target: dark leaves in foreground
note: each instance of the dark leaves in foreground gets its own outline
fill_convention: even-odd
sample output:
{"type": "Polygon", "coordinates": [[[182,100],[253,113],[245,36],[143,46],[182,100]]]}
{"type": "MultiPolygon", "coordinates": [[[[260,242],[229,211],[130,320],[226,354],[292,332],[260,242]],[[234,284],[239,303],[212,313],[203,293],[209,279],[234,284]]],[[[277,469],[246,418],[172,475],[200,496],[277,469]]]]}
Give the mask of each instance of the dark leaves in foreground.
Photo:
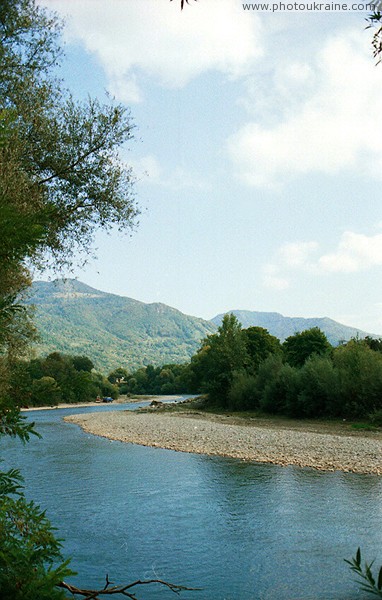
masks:
{"type": "Polygon", "coordinates": [[[361,590],[362,590],[380,598],[382,598],[382,567],[380,567],[376,580],[372,572],[373,560],[369,565],[366,561],[363,567],[362,565],[361,556],[361,551],[359,547],[355,557],[350,560],[344,560],[349,565],[351,570],[356,573],[359,578],[357,581],[361,586],[361,590]]]}

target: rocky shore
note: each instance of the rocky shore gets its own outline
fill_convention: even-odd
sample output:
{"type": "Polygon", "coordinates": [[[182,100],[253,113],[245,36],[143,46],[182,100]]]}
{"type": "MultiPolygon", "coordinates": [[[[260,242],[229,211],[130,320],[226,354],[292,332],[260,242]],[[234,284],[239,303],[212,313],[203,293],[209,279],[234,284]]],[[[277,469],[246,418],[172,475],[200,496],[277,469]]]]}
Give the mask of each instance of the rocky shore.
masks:
{"type": "Polygon", "coordinates": [[[132,411],[119,411],[93,414],[72,415],[64,419],[69,422],[78,424],[87,432],[107,438],[141,445],[165,448],[179,451],[232,457],[244,460],[283,465],[293,465],[329,471],[341,470],[346,472],[363,473],[382,475],[382,437],[380,433],[373,435],[352,435],[314,432],[293,428],[269,426],[263,422],[259,425],[254,422],[242,424],[233,423],[223,418],[210,418],[201,414],[157,413],[143,413],[132,411]]]}

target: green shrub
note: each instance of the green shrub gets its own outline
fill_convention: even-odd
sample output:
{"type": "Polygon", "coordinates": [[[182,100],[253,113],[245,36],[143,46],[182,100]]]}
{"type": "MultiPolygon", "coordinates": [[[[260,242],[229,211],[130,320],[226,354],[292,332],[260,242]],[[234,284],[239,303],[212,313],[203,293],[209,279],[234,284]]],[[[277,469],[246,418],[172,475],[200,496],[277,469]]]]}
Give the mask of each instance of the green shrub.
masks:
{"type": "Polygon", "coordinates": [[[382,408],[380,409],[378,409],[373,412],[369,414],[369,419],[372,424],[377,427],[382,427],[382,408]]]}
{"type": "Polygon", "coordinates": [[[308,359],[298,373],[298,384],[299,392],[296,401],[296,411],[300,416],[307,417],[312,417],[335,416],[338,410],[336,406],[339,395],[338,377],[331,358],[315,355],[308,359]]]}
{"type": "Polygon", "coordinates": [[[234,375],[232,384],[228,394],[228,407],[232,410],[254,410],[258,408],[258,394],[256,377],[245,372],[236,372],[234,375]]]}

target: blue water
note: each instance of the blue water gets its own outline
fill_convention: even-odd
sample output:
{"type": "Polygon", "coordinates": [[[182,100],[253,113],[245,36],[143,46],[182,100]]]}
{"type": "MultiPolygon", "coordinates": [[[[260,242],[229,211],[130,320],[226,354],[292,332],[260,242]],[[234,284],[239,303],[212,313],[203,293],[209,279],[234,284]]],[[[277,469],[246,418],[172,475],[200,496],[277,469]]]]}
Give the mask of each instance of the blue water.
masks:
{"type": "MultiPolygon", "coordinates": [[[[242,462],[238,460],[180,453],[111,441],[84,433],[78,426],[62,422],[63,415],[96,410],[122,410],[122,405],[36,411],[27,416],[35,422],[43,440],[34,439],[24,447],[18,440],[1,439],[1,455],[5,460],[4,467],[18,466],[24,474],[27,496],[47,508],[47,514],[64,540],[64,552],[73,558],[72,565],[80,574],[72,581],[87,586],[103,587],[106,573],[113,582],[125,582],[139,578],[157,578],[203,589],[199,592],[183,592],[180,597],[186,600],[349,600],[370,597],[361,593],[343,559],[352,557],[360,544],[368,560],[375,558],[382,563],[382,478],[339,473],[323,473],[312,470],[242,462]]],[[[153,587],[137,590],[138,597],[147,600],[177,597],[172,592],[153,587]]]]}

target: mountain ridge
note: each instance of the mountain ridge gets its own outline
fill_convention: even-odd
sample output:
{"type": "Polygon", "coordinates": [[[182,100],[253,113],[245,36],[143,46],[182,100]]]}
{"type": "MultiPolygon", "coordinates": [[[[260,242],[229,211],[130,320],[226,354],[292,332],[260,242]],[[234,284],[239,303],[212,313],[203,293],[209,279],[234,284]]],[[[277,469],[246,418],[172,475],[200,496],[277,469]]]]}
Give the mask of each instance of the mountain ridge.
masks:
{"type": "Polygon", "coordinates": [[[276,336],[282,342],[288,337],[298,332],[315,327],[319,327],[325,334],[332,345],[337,345],[343,341],[347,341],[352,338],[357,336],[361,338],[368,336],[378,338],[377,334],[368,333],[360,329],[342,324],[328,317],[287,317],[277,312],[266,312],[242,310],[235,309],[215,316],[211,321],[216,325],[220,325],[224,314],[234,314],[245,329],[252,326],[259,326],[268,329],[269,333],[276,336]]]}
{"type": "MultiPolygon", "coordinates": [[[[145,303],[128,297],[101,291],[75,279],[49,281],[35,281],[32,286],[29,303],[36,306],[35,321],[41,340],[34,348],[39,356],[55,351],[64,353],[89,356],[97,369],[108,372],[119,366],[132,370],[151,364],[158,366],[169,363],[181,363],[188,362],[206,336],[215,332],[223,317],[223,313],[209,321],[188,315],[161,302],[145,303]]],[[[356,336],[374,335],[341,324],[327,317],[311,318],[285,317],[279,313],[238,310],[233,310],[243,327],[262,326],[282,341],[291,334],[316,326],[320,327],[333,345],[356,336]]]]}
{"type": "Polygon", "coordinates": [[[217,328],[211,322],[184,314],[180,311],[161,303],[147,304],[127,297],[100,291],[76,280],[57,280],[53,282],[41,282],[37,281],[33,283],[29,303],[36,306],[35,323],[42,339],[36,347],[37,354],[59,351],[74,354],[84,354],[93,360],[97,369],[110,370],[120,366],[133,369],[149,364],[160,365],[175,362],[187,362],[199,346],[202,339],[217,328]]]}

